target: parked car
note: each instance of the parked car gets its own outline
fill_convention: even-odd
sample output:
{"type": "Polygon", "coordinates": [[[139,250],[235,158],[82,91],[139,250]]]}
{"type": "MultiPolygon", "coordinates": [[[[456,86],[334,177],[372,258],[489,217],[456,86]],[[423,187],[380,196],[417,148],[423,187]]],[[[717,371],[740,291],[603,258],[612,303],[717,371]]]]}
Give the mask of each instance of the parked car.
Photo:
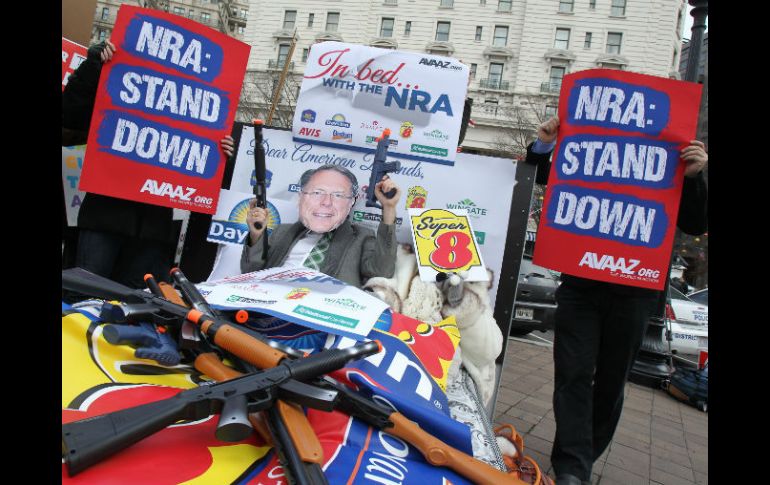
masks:
{"type": "Polygon", "coordinates": [[[671,347],[671,352],[676,355],[697,362],[698,355],[700,350],[708,350],[708,306],[692,300],[675,288],[671,287],[671,302],[666,307],[667,318],[670,322],[672,336],[671,347]]]}
{"type": "Polygon", "coordinates": [[[559,285],[559,281],[552,271],[532,263],[532,256],[525,254],[521,261],[516,297],[514,305],[514,313],[509,334],[516,336],[523,336],[534,330],[544,331],[554,329],[554,319],[556,308],[555,292],[559,285]]]}

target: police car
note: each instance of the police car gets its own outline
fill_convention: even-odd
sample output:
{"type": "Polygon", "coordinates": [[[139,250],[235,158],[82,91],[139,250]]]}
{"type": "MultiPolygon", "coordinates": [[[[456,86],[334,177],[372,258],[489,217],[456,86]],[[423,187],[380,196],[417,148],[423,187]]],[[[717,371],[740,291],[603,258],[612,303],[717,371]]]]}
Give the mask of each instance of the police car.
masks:
{"type": "Polygon", "coordinates": [[[672,337],[671,346],[672,353],[683,358],[696,361],[700,350],[708,351],[708,306],[692,300],[673,287],[670,286],[671,298],[670,304],[666,304],[666,316],[670,323],[672,337]]]}

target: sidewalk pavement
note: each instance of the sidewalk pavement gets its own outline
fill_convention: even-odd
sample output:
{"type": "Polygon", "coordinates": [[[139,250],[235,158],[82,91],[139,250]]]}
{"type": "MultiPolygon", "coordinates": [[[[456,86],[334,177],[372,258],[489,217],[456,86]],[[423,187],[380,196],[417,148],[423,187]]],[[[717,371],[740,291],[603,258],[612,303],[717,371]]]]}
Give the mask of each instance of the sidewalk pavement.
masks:
{"type": "MultiPolygon", "coordinates": [[[[593,467],[592,484],[609,485],[681,485],[708,484],[708,414],[676,400],[664,391],[627,383],[623,411],[613,441],[593,467]]],[[[553,478],[554,474],[550,459],[556,425],[552,407],[553,375],[552,347],[510,338],[508,342],[503,370],[495,407],[494,426],[506,423],[512,424],[524,440],[524,452],[535,460],[544,472],[553,478]]]]}

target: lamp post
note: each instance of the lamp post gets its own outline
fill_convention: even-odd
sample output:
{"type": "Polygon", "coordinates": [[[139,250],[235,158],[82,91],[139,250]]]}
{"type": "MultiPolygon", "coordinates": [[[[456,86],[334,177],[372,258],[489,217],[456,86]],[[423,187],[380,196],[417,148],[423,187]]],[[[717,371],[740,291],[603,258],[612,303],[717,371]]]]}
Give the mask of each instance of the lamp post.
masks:
{"type": "MultiPolygon", "coordinates": [[[[638,384],[656,388],[664,387],[673,371],[671,364],[672,356],[664,344],[663,334],[666,329],[665,321],[666,315],[665,307],[668,300],[671,267],[668,272],[663,292],[659,296],[656,314],[648,322],[639,351],[629,376],[629,380],[638,384]]],[[[691,29],[692,34],[689,46],[689,56],[684,80],[693,82],[697,82],[698,71],[703,35],[706,27],[705,22],[708,12],[708,0],[688,0],[689,4],[694,7],[690,13],[695,18],[691,29]]],[[[670,340],[670,334],[666,338],[670,340]]]]}

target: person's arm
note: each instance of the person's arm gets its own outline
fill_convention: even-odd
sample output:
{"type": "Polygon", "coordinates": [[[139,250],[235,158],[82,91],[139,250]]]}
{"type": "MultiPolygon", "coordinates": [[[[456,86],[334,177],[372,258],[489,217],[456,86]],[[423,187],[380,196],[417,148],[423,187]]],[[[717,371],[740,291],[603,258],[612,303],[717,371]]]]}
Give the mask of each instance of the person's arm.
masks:
{"type": "Polygon", "coordinates": [[[554,117],[541,124],[538,128],[538,138],[527,147],[527,153],[524,162],[530,164],[537,165],[536,179],[536,183],[543,185],[547,184],[551,166],[550,155],[555,145],[558,132],[559,122],[558,117],[554,117]]]}
{"type": "Polygon", "coordinates": [[[109,40],[92,45],[88,50],[87,57],[70,76],[62,94],[62,127],[67,129],[74,130],[88,131],[96,96],[102,65],[111,59],[115,51],[115,47],[109,40]]]}
{"type": "Polygon", "coordinates": [[[702,172],[708,162],[708,156],[703,143],[697,140],[692,140],[689,145],[681,151],[681,158],[686,164],[684,181],[677,221],[678,228],[689,235],[699,235],[705,233],[708,228],[708,189],[702,172]]]}
{"type": "Polygon", "coordinates": [[[375,196],[382,206],[382,218],[377,230],[376,237],[369,237],[365,242],[362,249],[360,265],[361,276],[365,279],[376,276],[380,276],[388,278],[392,277],[395,271],[396,249],[396,207],[401,195],[401,190],[398,186],[387,174],[375,187],[375,196]],[[397,190],[393,198],[387,198],[384,194],[393,189],[397,190]]]}

